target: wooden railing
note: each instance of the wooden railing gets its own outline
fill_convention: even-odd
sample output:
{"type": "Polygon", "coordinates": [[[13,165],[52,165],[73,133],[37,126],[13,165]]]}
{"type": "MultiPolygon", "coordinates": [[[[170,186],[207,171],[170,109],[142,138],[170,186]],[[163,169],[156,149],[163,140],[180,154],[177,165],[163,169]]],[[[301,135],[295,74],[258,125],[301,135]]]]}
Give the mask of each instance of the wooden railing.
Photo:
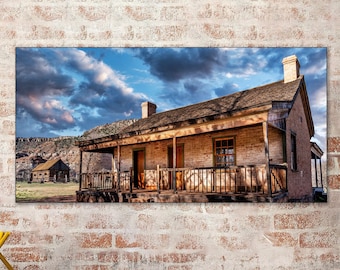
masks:
{"type": "MultiPolygon", "coordinates": [[[[270,175],[269,180],[267,177],[266,165],[250,165],[248,166],[232,166],[220,168],[216,167],[192,168],[160,168],[158,165],[156,170],[145,170],[143,174],[143,182],[146,190],[156,190],[160,192],[168,190],[173,190],[174,192],[183,191],[194,193],[251,193],[274,194],[287,189],[287,168],[283,165],[270,165],[269,171],[270,175]]],[[[112,190],[119,192],[131,192],[135,188],[132,186],[133,180],[132,170],[118,173],[114,172],[86,173],[81,175],[81,189],[112,190]]]]}
{"type": "Polygon", "coordinates": [[[114,190],[121,191],[126,190],[124,191],[130,190],[130,182],[131,173],[128,171],[124,171],[119,173],[117,172],[109,172],[87,173],[83,173],[81,176],[80,189],[82,190],[86,189],[95,190],[114,190]]]}
{"type": "Polygon", "coordinates": [[[287,191],[287,167],[284,165],[270,165],[270,172],[271,178],[270,176],[271,182],[270,180],[271,184],[272,193],[274,194],[281,191],[287,191]]]}

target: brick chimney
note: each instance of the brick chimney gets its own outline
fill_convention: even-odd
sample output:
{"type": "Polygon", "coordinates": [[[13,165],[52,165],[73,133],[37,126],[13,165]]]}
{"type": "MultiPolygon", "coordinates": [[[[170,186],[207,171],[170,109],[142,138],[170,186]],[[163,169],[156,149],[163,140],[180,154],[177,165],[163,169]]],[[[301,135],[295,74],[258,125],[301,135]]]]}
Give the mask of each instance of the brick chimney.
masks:
{"type": "Polygon", "coordinates": [[[142,110],[142,118],[146,118],[152,115],[153,114],[157,113],[156,112],[157,107],[156,104],[152,103],[147,101],[148,102],[144,102],[141,104],[142,110]]]}
{"type": "Polygon", "coordinates": [[[283,58],[282,62],[284,71],[284,83],[287,83],[295,80],[299,77],[300,73],[299,71],[300,67],[299,61],[295,55],[291,55],[293,56],[290,56],[283,58]]]}

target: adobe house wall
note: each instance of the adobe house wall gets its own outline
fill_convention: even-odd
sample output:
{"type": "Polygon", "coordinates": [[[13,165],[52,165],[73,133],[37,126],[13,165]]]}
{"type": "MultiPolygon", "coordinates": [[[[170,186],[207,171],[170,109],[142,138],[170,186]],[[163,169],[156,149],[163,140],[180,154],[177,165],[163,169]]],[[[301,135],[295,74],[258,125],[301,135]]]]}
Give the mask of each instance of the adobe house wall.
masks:
{"type": "Polygon", "coordinates": [[[287,143],[287,156],[288,168],[287,172],[288,184],[289,198],[293,198],[295,199],[302,198],[305,196],[309,196],[312,194],[311,169],[311,158],[310,137],[302,102],[301,93],[297,97],[286,123],[287,127],[287,135],[286,139],[287,143]],[[297,171],[293,171],[291,168],[291,132],[296,133],[297,155],[297,171]]]}

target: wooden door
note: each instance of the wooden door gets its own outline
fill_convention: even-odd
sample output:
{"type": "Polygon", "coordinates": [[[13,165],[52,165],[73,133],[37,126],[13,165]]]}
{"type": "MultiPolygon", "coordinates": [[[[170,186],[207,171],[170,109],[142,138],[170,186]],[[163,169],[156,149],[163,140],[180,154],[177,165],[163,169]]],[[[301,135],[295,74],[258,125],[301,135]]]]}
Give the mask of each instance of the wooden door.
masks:
{"type": "MultiPolygon", "coordinates": [[[[184,166],[184,146],[182,145],[178,145],[176,148],[176,164],[175,168],[183,168],[184,166]]],[[[183,174],[183,172],[181,171],[177,171],[176,174],[176,189],[184,189],[183,174]]],[[[168,166],[169,168],[173,168],[173,147],[169,147],[168,150],[168,166]]],[[[169,178],[171,183],[172,183],[173,175],[172,173],[169,173],[169,178]]]]}
{"type": "Polygon", "coordinates": [[[137,188],[145,188],[144,170],[145,160],[145,155],[144,150],[137,150],[133,152],[134,166],[133,164],[134,172],[134,187],[137,188]]]}

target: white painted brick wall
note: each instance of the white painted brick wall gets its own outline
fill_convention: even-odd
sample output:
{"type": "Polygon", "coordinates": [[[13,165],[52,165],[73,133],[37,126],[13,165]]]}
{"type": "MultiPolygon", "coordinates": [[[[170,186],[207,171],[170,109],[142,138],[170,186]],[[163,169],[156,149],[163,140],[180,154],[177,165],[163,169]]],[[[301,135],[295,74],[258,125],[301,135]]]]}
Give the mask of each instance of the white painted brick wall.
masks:
{"type": "Polygon", "coordinates": [[[340,269],[338,240],[339,234],[340,173],[339,169],[340,151],[340,127],[339,123],[340,107],[339,89],[340,81],[340,30],[338,32],[340,8],[339,2],[335,0],[315,1],[242,1],[193,1],[163,0],[148,1],[138,0],[120,0],[116,1],[96,0],[69,1],[39,0],[11,1],[3,0],[0,9],[0,53],[1,65],[0,112],[1,142],[0,165],[0,230],[13,232],[0,252],[11,262],[15,269],[230,269],[340,269]],[[14,156],[15,130],[15,46],[214,46],[241,47],[310,46],[328,46],[328,92],[329,188],[329,203],[324,205],[312,204],[171,204],[167,205],[147,204],[15,204],[15,160],[14,156]]]}

